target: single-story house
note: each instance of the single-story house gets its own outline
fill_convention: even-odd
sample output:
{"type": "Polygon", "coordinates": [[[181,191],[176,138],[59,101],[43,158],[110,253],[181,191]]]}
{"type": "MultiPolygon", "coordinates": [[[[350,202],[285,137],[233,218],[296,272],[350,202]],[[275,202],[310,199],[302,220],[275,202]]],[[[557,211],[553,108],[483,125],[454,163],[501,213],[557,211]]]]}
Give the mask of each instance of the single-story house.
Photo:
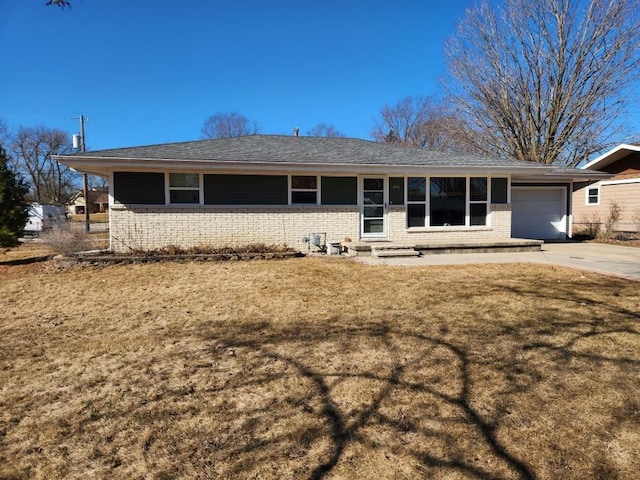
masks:
{"type": "Polygon", "coordinates": [[[233,138],[204,140],[86,152],[56,156],[57,160],[79,171],[109,177],[110,247],[115,251],[160,248],[167,245],[194,246],[203,245],[286,244],[295,248],[304,248],[303,239],[315,238],[318,233],[328,242],[339,242],[346,238],[364,242],[496,241],[513,237],[541,239],[565,239],[571,232],[571,194],[574,182],[601,180],[608,175],[587,169],[561,168],[528,162],[431,151],[358,139],[269,135],[253,135],[233,138]]]}
{"type": "Polygon", "coordinates": [[[620,219],[613,229],[624,232],[640,232],[640,145],[621,144],[584,165],[583,169],[596,169],[609,173],[611,177],[594,183],[576,183],[573,195],[574,213],[574,224],[576,231],[588,230],[590,226],[606,223],[609,213],[611,202],[615,201],[620,208],[620,219]]]}
{"type": "MultiPolygon", "coordinates": [[[[108,211],[109,199],[108,191],[92,189],[88,191],[89,201],[91,206],[90,213],[103,213],[108,211]]],[[[84,214],[85,203],[83,190],[79,190],[71,197],[66,207],[67,213],[75,215],[84,214]]]]}

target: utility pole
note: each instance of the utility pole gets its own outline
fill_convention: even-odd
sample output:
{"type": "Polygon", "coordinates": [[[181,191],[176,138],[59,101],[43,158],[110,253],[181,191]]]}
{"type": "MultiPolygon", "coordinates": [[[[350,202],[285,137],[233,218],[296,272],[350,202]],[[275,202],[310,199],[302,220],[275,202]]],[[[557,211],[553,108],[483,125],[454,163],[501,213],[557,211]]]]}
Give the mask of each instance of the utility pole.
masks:
{"type": "MultiPolygon", "coordinates": [[[[85,229],[85,233],[90,233],[90,220],[88,186],[88,177],[86,173],[83,173],[83,193],[84,199],[85,229]]],[[[80,138],[79,151],[83,153],[85,152],[86,145],[85,143],[84,116],[80,115],[79,117],[73,117],[79,119],[80,123],[80,138]]]]}

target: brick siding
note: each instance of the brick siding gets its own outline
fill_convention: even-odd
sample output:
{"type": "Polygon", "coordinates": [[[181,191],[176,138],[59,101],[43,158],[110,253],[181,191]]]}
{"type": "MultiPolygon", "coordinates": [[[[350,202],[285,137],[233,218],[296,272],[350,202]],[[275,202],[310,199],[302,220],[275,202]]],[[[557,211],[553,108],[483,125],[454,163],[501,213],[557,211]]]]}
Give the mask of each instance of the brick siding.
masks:
{"type": "MultiPolygon", "coordinates": [[[[353,240],[360,240],[360,210],[358,206],[343,207],[311,206],[299,207],[287,206],[217,207],[131,206],[113,205],[111,211],[111,248],[117,252],[126,252],[135,249],[148,250],[173,245],[184,247],[201,246],[234,246],[258,243],[285,245],[305,251],[308,247],[301,239],[313,233],[326,233],[326,242],[339,242],[348,237],[353,240]]],[[[485,240],[510,238],[511,226],[511,211],[509,205],[493,205],[490,219],[491,227],[451,227],[410,231],[406,229],[406,211],[404,207],[390,207],[388,219],[388,240],[399,242],[417,242],[449,240],[485,240]]]]}

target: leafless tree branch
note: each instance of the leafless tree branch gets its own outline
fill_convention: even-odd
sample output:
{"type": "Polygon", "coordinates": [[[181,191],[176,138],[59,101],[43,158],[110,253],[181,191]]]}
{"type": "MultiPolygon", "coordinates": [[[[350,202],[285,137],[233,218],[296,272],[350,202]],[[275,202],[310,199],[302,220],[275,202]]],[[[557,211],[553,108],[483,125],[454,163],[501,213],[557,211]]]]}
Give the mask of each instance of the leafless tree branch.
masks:
{"type": "Polygon", "coordinates": [[[486,153],[548,164],[575,165],[610,144],[614,137],[620,133],[620,120],[627,103],[626,97],[632,84],[639,77],[640,25],[639,0],[505,0],[497,7],[485,0],[468,10],[465,18],[459,23],[456,35],[447,41],[445,50],[452,81],[447,86],[466,123],[473,131],[479,147],[486,153]]]}
{"type": "Polygon", "coordinates": [[[393,106],[386,105],[381,109],[380,114],[371,132],[371,137],[380,142],[400,144],[434,150],[447,151],[470,152],[475,150],[469,136],[470,133],[460,126],[460,122],[452,111],[436,100],[426,97],[413,97],[409,96],[400,100],[393,106]]]}
{"type": "Polygon", "coordinates": [[[52,5],[60,7],[62,9],[67,8],[71,8],[71,3],[67,0],[50,0],[45,3],[46,7],[52,5]]]}
{"type": "Polygon", "coordinates": [[[307,131],[307,135],[311,136],[320,137],[334,137],[343,138],[346,136],[338,130],[334,125],[324,123],[320,123],[307,131]]]}
{"type": "Polygon", "coordinates": [[[259,130],[258,124],[237,112],[232,112],[228,113],[216,113],[205,120],[202,129],[202,136],[207,139],[218,138],[228,138],[256,134],[259,130]]]}
{"type": "Polygon", "coordinates": [[[30,199],[36,202],[45,203],[61,204],[67,201],[72,191],[74,180],[74,175],[73,171],[53,159],[53,155],[65,153],[71,150],[69,135],[65,132],[57,129],[52,129],[42,126],[36,127],[19,127],[10,140],[10,148],[15,158],[17,170],[30,182],[30,199]]]}

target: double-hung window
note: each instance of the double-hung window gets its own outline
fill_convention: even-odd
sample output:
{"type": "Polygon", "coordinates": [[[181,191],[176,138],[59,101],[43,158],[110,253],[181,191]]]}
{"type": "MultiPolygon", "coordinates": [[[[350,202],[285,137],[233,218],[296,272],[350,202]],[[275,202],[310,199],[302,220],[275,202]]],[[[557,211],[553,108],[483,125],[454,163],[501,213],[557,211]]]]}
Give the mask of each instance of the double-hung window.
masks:
{"type": "Polygon", "coordinates": [[[424,227],[425,224],[427,200],[426,195],[426,178],[422,177],[409,177],[407,183],[407,227],[424,227]]]}
{"type": "Polygon", "coordinates": [[[196,173],[169,173],[169,199],[171,204],[200,204],[200,175],[196,173]]]}
{"type": "Polygon", "coordinates": [[[312,204],[314,205],[318,203],[318,181],[317,176],[294,176],[291,177],[291,204],[312,204]]]}
{"type": "Polygon", "coordinates": [[[470,186],[469,211],[470,223],[471,226],[482,226],[486,225],[486,221],[488,210],[488,200],[487,177],[472,177],[469,182],[470,186]]]}
{"type": "Polygon", "coordinates": [[[588,187],[586,191],[586,204],[589,205],[599,205],[599,187],[588,187]]]}

